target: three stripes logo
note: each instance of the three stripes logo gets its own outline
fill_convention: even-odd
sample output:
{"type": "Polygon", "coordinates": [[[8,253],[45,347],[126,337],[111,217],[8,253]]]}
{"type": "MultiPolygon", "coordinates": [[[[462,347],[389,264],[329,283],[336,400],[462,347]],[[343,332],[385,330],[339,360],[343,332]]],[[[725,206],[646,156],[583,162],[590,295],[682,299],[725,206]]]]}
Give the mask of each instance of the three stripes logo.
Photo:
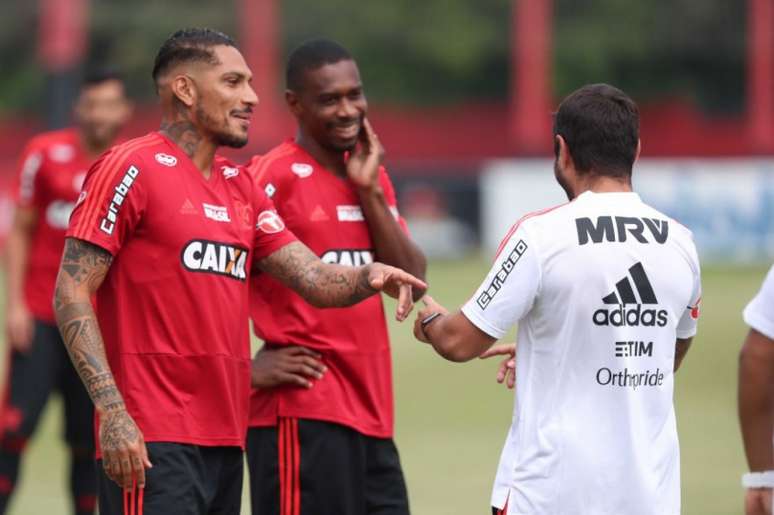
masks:
{"type": "Polygon", "coordinates": [[[632,327],[642,326],[651,327],[655,326],[664,327],[668,320],[668,314],[666,310],[657,308],[658,300],[642,264],[638,262],[629,268],[628,274],[622,279],[617,282],[613,291],[602,298],[602,302],[608,307],[600,308],[593,313],[593,323],[599,326],[632,327]]]}

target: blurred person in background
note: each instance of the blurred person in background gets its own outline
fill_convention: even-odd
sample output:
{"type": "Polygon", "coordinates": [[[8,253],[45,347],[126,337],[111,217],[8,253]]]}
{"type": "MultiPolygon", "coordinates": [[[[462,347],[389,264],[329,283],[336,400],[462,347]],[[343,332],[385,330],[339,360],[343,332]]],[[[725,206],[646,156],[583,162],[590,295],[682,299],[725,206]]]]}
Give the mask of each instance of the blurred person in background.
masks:
{"type": "Polygon", "coordinates": [[[747,461],[750,472],[743,476],[742,483],[745,489],[745,515],[772,515],[772,492],[774,488],[774,452],[772,442],[774,435],[774,266],[769,272],[759,292],[744,309],[743,317],[750,329],[740,352],[738,382],[738,410],[747,461]]]}
{"type": "MultiPolygon", "coordinates": [[[[274,278],[262,273],[254,275],[251,286],[251,314],[256,334],[266,343],[254,358],[254,379],[247,447],[253,515],[408,515],[409,507],[403,472],[393,437],[394,422],[391,353],[382,299],[378,296],[346,309],[320,310],[274,278]]],[[[398,213],[393,186],[382,163],[384,150],[366,117],[367,103],[357,64],[347,50],[330,40],[311,40],[298,47],[288,58],[286,102],[298,125],[296,136],[251,162],[250,169],[293,233],[325,262],[353,267],[377,260],[403,269],[422,279],[426,271],[425,257],[409,236],[405,222],[398,213]]]]}
{"type": "MultiPolygon", "coordinates": [[[[514,414],[491,496],[492,514],[678,515],[680,511],[680,459],[673,399],[674,376],[696,332],[701,292],[699,261],[690,231],[646,204],[632,191],[631,173],[640,150],[638,106],[625,93],[608,85],[598,84],[582,87],[563,100],[554,118],[555,176],[571,202],[526,215],[511,228],[499,249],[491,271],[469,302],[451,314],[428,295],[415,323],[415,336],[450,361],[464,362],[480,356],[518,322],[514,414]]],[[[512,384],[507,357],[497,378],[512,384]]]]}
{"type": "Polygon", "coordinates": [[[87,72],[73,110],[75,126],[41,134],[31,140],[23,151],[16,193],[16,206],[6,251],[6,339],[10,348],[9,370],[0,417],[0,514],[5,513],[16,484],[22,455],[28,440],[34,432],[50,394],[55,390],[61,394],[64,406],[64,437],[70,449],[70,485],[74,514],[93,514],[96,504],[96,478],[94,465],[93,406],[69,359],[56,326],[52,305],[56,277],[70,215],[78,199],[86,172],[96,158],[115,143],[117,135],[130,117],[131,109],[121,76],[111,69],[87,72]]]}

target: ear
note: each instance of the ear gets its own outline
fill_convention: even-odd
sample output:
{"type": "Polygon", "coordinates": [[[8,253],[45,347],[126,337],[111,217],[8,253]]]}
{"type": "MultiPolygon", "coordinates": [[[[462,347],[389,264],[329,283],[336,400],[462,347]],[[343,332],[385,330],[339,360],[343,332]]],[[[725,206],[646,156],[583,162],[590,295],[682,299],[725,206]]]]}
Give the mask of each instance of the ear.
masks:
{"type": "Polygon", "coordinates": [[[561,135],[556,135],[556,143],[559,148],[558,159],[563,169],[567,169],[569,167],[574,167],[574,163],[565,140],[561,135]]]}
{"type": "Polygon", "coordinates": [[[174,96],[187,107],[191,107],[195,104],[198,94],[195,83],[193,81],[189,76],[183,75],[178,75],[170,80],[170,88],[174,96]]]}
{"type": "Polygon", "coordinates": [[[286,88],[285,93],[285,100],[288,107],[291,112],[294,116],[299,116],[302,111],[299,95],[292,90],[286,88]]]}
{"type": "Polygon", "coordinates": [[[638,138],[638,140],[635,157],[634,162],[637,162],[640,156],[641,152],[641,139],[638,138]]]}

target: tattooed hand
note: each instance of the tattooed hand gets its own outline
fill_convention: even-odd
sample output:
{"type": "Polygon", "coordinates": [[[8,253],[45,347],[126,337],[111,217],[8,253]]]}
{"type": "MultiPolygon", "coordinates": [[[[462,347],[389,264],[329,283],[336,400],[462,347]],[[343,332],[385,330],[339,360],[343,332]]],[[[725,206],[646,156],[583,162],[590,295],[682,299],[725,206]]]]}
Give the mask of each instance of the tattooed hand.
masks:
{"type": "Polygon", "coordinates": [[[355,267],[324,263],[301,242],[292,242],[257,262],[257,266],[265,272],[270,274],[295,291],[314,307],[343,307],[353,305],[381,291],[398,299],[396,318],[400,321],[405,320],[413,308],[412,288],[426,289],[427,285],[422,281],[400,269],[379,263],[373,263],[365,266],[355,267]]]}
{"type": "Polygon", "coordinates": [[[103,467],[107,475],[120,486],[125,489],[132,489],[133,479],[137,481],[137,486],[142,489],[145,485],[145,468],[151,468],[146,446],[142,435],[134,421],[125,409],[120,408],[101,415],[99,440],[103,458],[103,467]]]}
{"type": "Polygon", "coordinates": [[[141,488],[145,485],[144,468],[151,466],[143,439],[135,423],[126,411],[123,399],[116,385],[105,354],[104,344],[90,299],[93,293],[98,289],[108,272],[113,257],[106,250],[79,239],[67,238],[57,279],[54,300],[54,309],[58,326],[69,355],[100,416],[100,443],[103,454],[103,465],[108,476],[124,488],[131,488],[133,476],[141,488]]]}

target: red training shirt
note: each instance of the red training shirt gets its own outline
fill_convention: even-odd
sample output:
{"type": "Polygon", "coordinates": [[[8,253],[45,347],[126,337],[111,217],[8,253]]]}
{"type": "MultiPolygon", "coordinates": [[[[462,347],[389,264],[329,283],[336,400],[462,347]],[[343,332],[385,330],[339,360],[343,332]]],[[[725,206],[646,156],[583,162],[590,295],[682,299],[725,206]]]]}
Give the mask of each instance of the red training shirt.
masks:
{"type": "Polygon", "coordinates": [[[52,300],[69,218],[79,194],[87,171],[92,161],[83,149],[77,129],[70,128],[39,135],[33,138],[24,149],[20,163],[15,192],[17,205],[22,208],[31,208],[36,212],[37,219],[31,238],[27,266],[24,277],[24,294],[27,307],[35,318],[47,323],[55,323],[52,300]]]}
{"type": "Polygon", "coordinates": [[[72,215],[67,235],[96,244],[115,256],[109,271],[97,294],[98,317],[110,366],[129,412],[147,440],[211,446],[243,446],[246,433],[250,384],[250,361],[248,315],[248,282],[252,261],[267,256],[295,239],[274,211],[272,203],[243,169],[216,155],[210,178],[206,180],[185,153],[173,142],[156,132],[112,148],[97,161],[88,173],[81,198],[72,215]]]}
{"type": "MultiPolygon", "coordinates": [[[[316,309],[274,278],[262,273],[253,277],[250,290],[250,311],[256,334],[270,345],[300,345],[320,352],[328,369],[321,380],[315,381],[311,389],[289,386],[253,391],[251,399],[250,427],[275,425],[279,416],[322,420],[342,424],[370,436],[388,438],[393,436],[393,403],[391,357],[387,327],[381,295],[375,295],[352,307],[328,309],[316,309]]],[[[250,163],[249,169],[260,185],[274,201],[280,215],[293,233],[325,262],[356,266],[373,262],[373,245],[354,185],[324,168],[293,141],[288,141],[250,163]]],[[[382,167],[379,179],[388,203],[397,218],[395,193],[387,174],[382,167]]],[[[405,231],[405,222],[398,218],[405,231]]]]}

